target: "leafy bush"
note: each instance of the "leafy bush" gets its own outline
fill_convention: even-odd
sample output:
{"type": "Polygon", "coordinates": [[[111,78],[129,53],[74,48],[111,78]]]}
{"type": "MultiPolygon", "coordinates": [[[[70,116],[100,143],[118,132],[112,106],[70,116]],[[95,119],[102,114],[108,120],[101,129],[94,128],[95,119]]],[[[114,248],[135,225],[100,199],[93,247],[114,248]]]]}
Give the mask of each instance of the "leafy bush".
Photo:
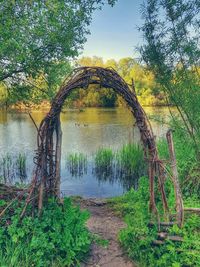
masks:
{"type": "MultiPolygon", "coordinates": [[[[177,162],[178,171],[183,194],[187,197],[194,195],[200,196],[200,166],[199,161],[196,157],[195,151],[192,144],[188,139],[187,135],[185,132],[181,132],[180,130],[175,128],[173,135],[175,150],[177,162]]],[[[165,159],[169,159],[169,155],[168,150],[167,143],[165,139],[161,139],[159,143],[158,144],[158,148],[160,156],[165,159]]],[[[173,128],[173,123],[172,126],[173,128]]]]}
{"type": "Polygon", "coordinates": [[[23,266],[24,267],[34,266],[38,267],[55,266],[79,266],[80,261],[85,256],[89,249],[91,241],[91,237],[85,225],[85,223],[89,216],[88,211],[81,212],[79,208],[72,206],[71,202],[69,198],[65,198],[63,204],[59,204],[54,200],[49,200],[48,204],[44,209],[42,215],[33,217],[27,215],[24,219],[20,221],[19,216],[22,209],[18,207],[19,203],[15,203],[13,208],[14,212],[14,215],[6,214],[1,222],[0,233],[0,245],[1,249],[0,254],[0,259],[1,267],[23,266]]]}
{"type": "MultiPolygon", "coordinates": [[[[131,190],[123,196],[112,199],[111,203],[116,211],[124,217],[127,224],[127,227],[120,232],[119,239],[128,254],[134,261],[138,261],[141,267],[158,267],[160,266],[165,267],[196,266],[200,266],[200,221],[198,215],[192,215],[186,218],[184,226],[181,230],[175,224],[169,231],[170,236],[176,234],[183,237],[184,242],[173,242],[169,240],[166,240],[165,244],[161,246],[153,246],[152,241],[157,239],[157,234],[158,230],[156,226],[150,228],[148,225],[150,219],[150,215],[148,209],[148,202],[149,198],[148,189],[148,179],[145,177],[141,177],[139,184],[139,188],[137,191],[131,190]]],[[[195,198],[195,205],[200,204],[196,198],[195,198]]],[[[189,199],[190,205],[194,200],[194,199],[189,199]]]]}

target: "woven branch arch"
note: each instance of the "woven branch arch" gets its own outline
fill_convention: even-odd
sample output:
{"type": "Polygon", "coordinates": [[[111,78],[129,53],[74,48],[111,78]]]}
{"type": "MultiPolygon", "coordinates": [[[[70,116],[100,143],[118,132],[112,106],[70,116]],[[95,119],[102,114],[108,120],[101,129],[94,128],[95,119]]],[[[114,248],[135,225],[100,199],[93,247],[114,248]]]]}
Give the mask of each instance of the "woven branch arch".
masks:
{"type": "Polygon", "coordinates": [[[74,70],[70,76],[65,80],[56,96],[53,100],[50,110],[46,116],[42,121],[38,130],[37,143],[38,147],[35,159],[36,167],[32,184],[28,198],[26,203],[30,202],[32,194],[38,196],[38,204],[39,212],[42,208],[43,202],[49,195],[58,196],[60,195],[60,170],[61,148],[61,144],[62,134],[60,120],[60,113],[64,102],[72,90],[79,88],[87,88],[91,84],[96,84],[104,88],[110,88],[123,97],[127,104],[130,108],[140,132],[142,142],[144,149],[144,155],[148,162],[149,170],[148,172],[150,184],[150,210],[155,213],[157,213],[154,194],[154,179],[156,174],[159,179],[159,186],[162,198],[164,210],[167,211],[168,209],[167,201],[164,189],[164,170],[162,165],[158,158],[158,154],[154,136],[151,126],[143,109],[138,101],[134,88],[131,89],[129,85],[119,75],[115,70],[109,68],[93,67],[82,67],[74,70]]]}

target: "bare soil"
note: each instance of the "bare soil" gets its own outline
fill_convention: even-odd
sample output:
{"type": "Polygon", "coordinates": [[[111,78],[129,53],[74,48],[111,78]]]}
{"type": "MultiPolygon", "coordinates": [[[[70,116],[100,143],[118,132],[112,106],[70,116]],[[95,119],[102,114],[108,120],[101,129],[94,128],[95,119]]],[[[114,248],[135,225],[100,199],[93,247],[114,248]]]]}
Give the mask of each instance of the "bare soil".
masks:
{"type": "Polygon", "coordinates": [[[89,229],[92,233],[96,234],[103,239],[108,240],[108,245],[104,246],[100,245],[95,242],[92,244],[90,254],[87,262],[83,263],[81,267],[136,267],[136,265],[128,259],[119,244],[117,237],[120,230],[126,226],[122,219],[116,216],[107,203],[106,200],[100,199],[81,199],[77,201],[80,205],[82,209],[87,209],[91,213],[91,217],[88,221],[87,225],[89,229]]]}

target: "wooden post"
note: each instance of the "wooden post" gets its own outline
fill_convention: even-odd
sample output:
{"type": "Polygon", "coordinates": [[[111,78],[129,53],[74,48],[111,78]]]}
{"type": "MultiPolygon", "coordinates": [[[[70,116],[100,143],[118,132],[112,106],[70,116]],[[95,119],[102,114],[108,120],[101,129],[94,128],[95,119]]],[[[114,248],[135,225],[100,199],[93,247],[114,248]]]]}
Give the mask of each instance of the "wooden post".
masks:
{"type": "Polygon", "coordinates": [[[44,193],[45,185],[45,178],[46,180],[45,173],[46,168],[45,159],[45,155],[43,152],[41,162],[41,171],[40,176],[41,174],[41,180],[39,188],[39,192],[38,207],[38,214],[40,215],[42,210],[43,204],[44,193]]]}
{"type": "Polygon", "coordinates": [[[165,216],[168,217],[169,211],[168,202],[167,204],[167,199],[164,186],[164,170],[162,165],[158,162],[158,167],[157,165],[158,173],[158,179],[161,195],[163,206],[165,216]]]}
{"type": "Polygon", "coordinates": [[[157,214],[157,210],[155,200],[155,195],[154,184],[155,172],[155,168],[154,164],[155,164],[150,158],[148,171],[149,175],[150,191],[150,201],[149,206],[150,212],[154,212],[152,213],[157,214]]]}
{"type": "Polygon", "coordinates": [[[171,163],[172,175],[172,179],[174,186],[175,195],[176,201],[176,217],[179,227],[182,227],[184,218],[184,210],[182,198],[181,191],[178,178],[178,173],[176,160],[174,147],[172,135],[172,131],[170,130],[169,130],[166,135],[168,144],[170,159],[171,163]]]}
{"type": "Polygon", "coordinates": [[[62,132],[61,127],[60,116],[59,114],[57,119],[56,134],[56,150],[55,173],[55,193],[58,198],[60,197],[60,178],[61,160],[61,154],[62,136],[62,132]]]}

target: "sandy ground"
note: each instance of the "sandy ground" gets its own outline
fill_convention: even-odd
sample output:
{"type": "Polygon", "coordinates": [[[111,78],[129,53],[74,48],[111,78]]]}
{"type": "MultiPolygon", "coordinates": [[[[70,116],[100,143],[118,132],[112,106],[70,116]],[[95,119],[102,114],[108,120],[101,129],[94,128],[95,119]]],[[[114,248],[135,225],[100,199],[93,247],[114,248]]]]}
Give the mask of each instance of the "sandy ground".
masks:
{"type": "Polygon", "coordinates": [[[102,238],[109,241],[108,246],[105,247],[97,244],[94,242],[92,245],[89,257],[87,262],[83,263],[81,267],[137,267],[129,260],[128,260],[125,254],[119,244],[117,237],[118,233],[121,229],[125,227],[124,221],[118,217],[117,217],[109,207],[105,200],[101,199],[81,199],[77,201],[83,209],[85,208],[89,210],[92,215],[88,221],[87,225],[89,229],[92,233],[96,234],[102,238]]]}

